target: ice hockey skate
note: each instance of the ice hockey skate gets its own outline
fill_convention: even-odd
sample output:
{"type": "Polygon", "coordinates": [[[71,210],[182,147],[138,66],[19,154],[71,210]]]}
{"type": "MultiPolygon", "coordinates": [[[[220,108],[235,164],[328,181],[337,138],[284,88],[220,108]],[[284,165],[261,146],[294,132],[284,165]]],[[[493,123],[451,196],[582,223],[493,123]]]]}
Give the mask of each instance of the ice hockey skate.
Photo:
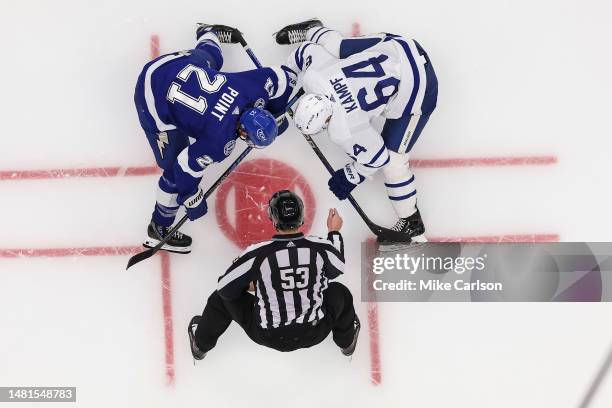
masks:
{"type": "Polygon", "coordinates": [[[199,40],[205,33],[213,32],[217,37],[221,43],[238,43],[240,39],[240,33],[237,29],[225,25],[215,24],[199,23],[196,32],[196,39],[199,40]]]}
{"type": "Polygon", "coordinates": [[[322,23],[318,18],[314,18],[302,22],[289,25],[286,26],[274,34],[277,43],[282,45],[286,45],[300,43],[306,41],[306,35],[308,30],[314,27],[323,27],[322,23]]]}
{"type": "MultiPolygon", "coordinates": [[[[178,231],[176,231],[173,235],[161,249],[174,253],[187,254],[191,252],[192,238],[189,236],[178,231]]],[[[147,229],[147,237],[143,245],[144,247],[153,248],[166,237],[169,232],[170,228],[159,225],[152,221],[151,221],[147,229]]]]}

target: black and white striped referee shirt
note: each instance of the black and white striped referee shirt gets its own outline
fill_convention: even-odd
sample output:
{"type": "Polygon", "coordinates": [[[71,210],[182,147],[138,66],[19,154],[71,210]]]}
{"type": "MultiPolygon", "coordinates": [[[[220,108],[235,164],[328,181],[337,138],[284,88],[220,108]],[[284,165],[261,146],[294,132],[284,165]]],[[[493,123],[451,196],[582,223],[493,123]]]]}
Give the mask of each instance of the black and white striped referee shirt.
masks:
{"type": "Polygon", "coordinates": [[[311,236],[305,236],[301,233],[286,235],[275,235],[271,240],[249,246],[218,281],[218,292],[221,297],[227,299],[236,299],[243,294],[251,282],[255,282],[256,292],[256,313],[262,328],[269,329],[294,324],[301,324],[321,319],[324,315],[322,308],[324,292],[328,286],[328,281],[337,278],[344,270],[344,244],[340,232],[330,232],[327,239],[311,236]]]}

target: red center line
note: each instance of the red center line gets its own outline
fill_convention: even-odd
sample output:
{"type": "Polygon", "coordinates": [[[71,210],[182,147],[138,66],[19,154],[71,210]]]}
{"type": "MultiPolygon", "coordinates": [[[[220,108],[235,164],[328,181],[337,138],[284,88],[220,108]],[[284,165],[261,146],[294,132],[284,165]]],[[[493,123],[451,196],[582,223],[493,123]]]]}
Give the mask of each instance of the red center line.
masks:
{"type": "Polygon", "coordinates": [[[427,238],[429,242],[447,242],[476,243],[526,243],[549,242],[558,242],[561,237],[557,234],[547,233],[541,234],[518,234],[496,235],[472,236],[449,236],[429,237],[427,238]]]}
{"type": "MultiPolygon", "coordinates": [[[[373,386],[381,385],[382,380],[382,372],[380,352],[379,331],[379,321],[378,304],[376,301],[376,294],[373,288],[372,282],[374,275],[369,273],[367,283],[367,290],[370,297],[373,301],[367,302],[367,312],[369,341],[370,363],[370,380],[373,386]]],[[[370,264],[376,255],[377,247],[373,238],[368,239],[369,245],[366,245],[365,261],[370,264]]]]}
{"type": "Polygon", "coordinates": [[[0,248],[0,258],[22,258],[45,257],[60,257],[83,256],[112,256],[131,255],[142,251],[142,246],[118,246],[116,247],[100,247],[46,248],[27,248],[5,249],[0,248]]]}
{"type": "MultiPolygon", "coordinates": [[[[174,342],[173,333],[172,298],[171,285],[171,279],[170,258],[167,252],[161,251],[161,274],[162,296],[164,331],[165,362],[166,384],[171,387],[175,382],[174,342]]],[[[150,175],[159,173],[159,169],[154,165],[149,167],[134,167],[126,169],[125,175],[128,175],[130,171],[134,173],[129,175],[150,175]]],[[[160,38],[156,33],[150,36],[150,46],[151,60],[160,56],[160,38]]]]}
{"type": "MultiPolygon", "coordinates": [[[[0,171],[0,181],[6,181],[79,178],[90,177],[97,177],[104,178],[113,177],[146,176],[157,175],[161,173],[157,166],[142,166],[122,167],[116,166],[111,167],[70,168],[60,169],[22,170],[8,170],[0,171]]],[[[522,156],[488,157],[421,159],[415,158],[410,161],[410,166],[414,168],[446,168],[469,167],[496,167],[519,166],[542,166],[553,165],[558,162],[557,156],[522,156]]]]}
{"type": "Polygon", "coordinates": [[[14,170],[0,171],[0,180],[29,180],[52,179],[77,178],[90,177],[111,177],[134,176],[143,176],[160,174],[160,169],[156,166],[145,166],[141,167],[103,167],[81,168],[54,169],[42,170],[14,170]]]}
{"type": "Polygon", "coordinates": [[[171,287],[171,280],[170,257],[168,253],[164,251],[161,251],[161,269],[162,291],[163,316],[164,326],[165,354],[166,385],[170,386],[174,385],[175,381],[174,345],[173,334],[172,296],[171,287]]]}
{"type": "Polygon", "coordinates": [[[410,166],[416,168],[443,168],[466,167],[482,167],[505,166],[539,166],[556,164],[558,160],[556,156],[547,155],[543,156],[518,156],[496,157],[482,157],[460,158],[432,159],[414,159],[410,160],[410,166]]]}
{"type": "MultiPolygon", "coordinates": [[[[4,258],[8,259],[13,258],[64,257],[87,256],[119,256],[132,255],[142,251],[142,246],[95,246],[91,247],[68,247],[46,248],[0,248],[0,258],[4,258]]],[[[543,233],[541,234],[512,234],[492,235],[470,236],[446,236],[428,237],[429,242],[450,242],[473,243],[510,243],[514,242],[521,243],[550,242],[556,242],[560,240],[560,235],[551,233],[543,233]]],[[[164,261],[164,267],[169,268],[169,259],[164,261]]],[[[164,258],[168,255],[165,251],[160,252],[164,258]]]]}
{"type": "Polygon", "coordinates": [[[159,35],[153,33],[150,37],[150,55],[152,60],[159,57],[160,55],[160,39],[159,35]]]}

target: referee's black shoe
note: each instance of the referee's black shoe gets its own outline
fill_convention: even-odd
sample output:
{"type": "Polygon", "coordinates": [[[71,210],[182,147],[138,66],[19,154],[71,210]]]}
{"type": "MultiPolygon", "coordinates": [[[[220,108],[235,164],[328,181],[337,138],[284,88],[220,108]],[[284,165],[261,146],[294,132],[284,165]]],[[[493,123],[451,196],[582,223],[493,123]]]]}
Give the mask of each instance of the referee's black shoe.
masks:
{"type": "Polygon", "coordinates": [[[354,334],[353,339],[350,345],[345,348],[341,348],[341,351],[344,356],[351,356],[354,352],[356,347],[359,334],[360,330],[360,321],[357,315],[355,313],[354,328],[354,334]]]}
{"type": "Polygon", "coordinates": [[[195,332],[201,320],[201,316],[197,315],[191,319],[188,328],[188,334],[190,342],[191,351],[192,355],[195,360],[202,360],[206,356],[206,352],[202,352],[198,347],[195,340],[195,332]]]}

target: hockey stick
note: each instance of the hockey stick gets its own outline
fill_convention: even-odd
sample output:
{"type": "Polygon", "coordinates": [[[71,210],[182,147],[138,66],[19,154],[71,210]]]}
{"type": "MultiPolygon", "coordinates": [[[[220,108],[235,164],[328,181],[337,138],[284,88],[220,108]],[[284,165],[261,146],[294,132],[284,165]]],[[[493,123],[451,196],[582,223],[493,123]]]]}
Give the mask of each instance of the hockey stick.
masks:
{"type": "MultiPolygon", "coordinates": [[[[133,256],[129,259],[126,270],[138,263],[149,258],[159,251],[168,241],[179,228],[188,220],[188,216],[184,215],[174,227],[170,229],[166,235],[155,247],[148,249],[133,256]]],[[[253,148],[249,146],[244,150],[208,190],[203,195],[206,200],[240,163],[250,152],[253,148]]],[[[226,28],[233,30],[232,34],[236,34],[236,42],[240,43],[245,51],[249,56],[256,67],[261,68],[261,64],[251,49],[241,33],[237,29],[228,27],[226,28]]],[[[299,99],[304,92],[301,88],[300,91],[287,103],[287,110],[299,99]]],[[[285,114],[284,112],[277,117],[285,114]]]]}
{"type": "MultiPolygon", "coordinates": [[[[405,234],[386,228],[380,226],[371,221],[354,198],[353,196],[349,194],[348,199],[349,201],[370,230],[377,236],[395,242],[411,242],[411,238],[407,238],[405,234]]],[[[304,137],[317,156],[331,175],[334,175],[334,170],[324,155],[314,141],[310,135],[303,134],[304,137]]]]}

